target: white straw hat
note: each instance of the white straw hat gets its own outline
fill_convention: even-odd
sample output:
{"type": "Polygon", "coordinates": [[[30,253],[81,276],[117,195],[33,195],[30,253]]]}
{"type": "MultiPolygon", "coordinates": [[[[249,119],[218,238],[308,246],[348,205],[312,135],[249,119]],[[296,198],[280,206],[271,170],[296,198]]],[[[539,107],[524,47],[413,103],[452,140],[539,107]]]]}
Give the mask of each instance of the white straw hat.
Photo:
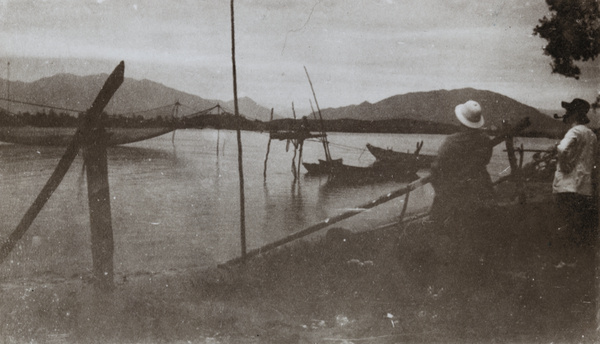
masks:
{"type": "Polygon", "coordinates": [[[480,104],[477,101],[470,100],[465,103],[459,105],[455,107],[455,114],[459,121],[464,125],[470,128],[476,129],[481,128],[484,124],[484,119],[481,113],[482,111],[480,104]]]}

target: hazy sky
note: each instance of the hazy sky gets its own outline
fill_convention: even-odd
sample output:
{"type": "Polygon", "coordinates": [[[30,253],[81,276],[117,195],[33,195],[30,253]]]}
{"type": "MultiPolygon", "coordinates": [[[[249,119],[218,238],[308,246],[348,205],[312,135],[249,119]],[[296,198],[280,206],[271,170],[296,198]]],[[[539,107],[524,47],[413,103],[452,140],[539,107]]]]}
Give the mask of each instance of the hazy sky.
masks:
{"type": "MultiPolygon", "coordinates": [[[[560,109],[560,101],[578,97],[593,101],[600,89],[600,67],[597,61],[582,65],[583,75],[578,81],[551,73],[550,60],[541,50],[546,41],[531,33],[540,18],[549,14],[544,0],[303,0],[235,0],[236,53],[239,96],[247,96],[279,113],[290,111],[292,101],[297,108],[309,108],[312,95],[304,69],[308,68],[321,108],[358,104],[364,101],[375,102],[393,95],[419,91],[470,87],[498,92],[536,108],[560,109]]],[[[5,79],[9,60],[11,80],[31,81],[63,72],[81,75],[110,73],[121,59],[126,63],[126,77],[151,80],[204,98],[227,100],[233,99],[230,1],[223,0],[0,0],[0,76],[5,79]]]]}

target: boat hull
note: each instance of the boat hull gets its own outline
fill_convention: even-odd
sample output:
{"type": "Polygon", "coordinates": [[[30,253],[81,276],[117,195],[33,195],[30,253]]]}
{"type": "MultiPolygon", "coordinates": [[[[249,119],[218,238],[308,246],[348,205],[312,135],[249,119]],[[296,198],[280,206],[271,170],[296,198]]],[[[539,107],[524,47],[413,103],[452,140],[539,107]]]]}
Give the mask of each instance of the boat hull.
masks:
{"type": "Polygon", "coordinates": [[[371,154],[375,157],[378,162],[387,163],[402,164],[411,166],[418,169],[428,169],[437,157],[433,155],[426,155],[411,153],[405,153],[396,151],[389,149],[380,148],[367,143],[367,148],[371,154]]]}
{"type": "Polygon", "coordinates": [[[355,166],[343,164],[342,159],[329,162],[320,159],[318,163],[302,163],[306,169],[309,176],[324,175],[328,175],[331,181],[352,183],[363,182],[367,182],[388,181],[392,180],[405,182],[415,180],[419,178],[416,173],[417,169],[412,168],[408,169],[404,166],[393,163],[374,163],[373,165],[364,167],[360,166],[355,166]]]}
{"type": "MultiPolygon", "coordinates": [[[[41,127],[0,127],[0,141],[8,143],[25,145],[46,146],[67,146],[71,141],[77,129],[76,128],[56,127],[43,128],[41,127]]],[[[162,127],[158,128],[106,128],[108,135],[108,145],[111,146],[137,142],[159,136],[173,131],[175,128],[167,127],[162,127]]]]}

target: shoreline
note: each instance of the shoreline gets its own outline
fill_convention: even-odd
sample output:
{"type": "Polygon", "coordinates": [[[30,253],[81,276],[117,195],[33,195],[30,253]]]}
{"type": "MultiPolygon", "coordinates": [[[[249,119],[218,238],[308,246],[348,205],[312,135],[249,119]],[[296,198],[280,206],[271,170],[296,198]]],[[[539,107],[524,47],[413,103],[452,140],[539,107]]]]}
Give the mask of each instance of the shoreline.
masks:
{"type": "Polygon", "coordinates": [[[108,294],[96,292],[89,280],[83,278],[31,281],[24,280],[2,285],[0,296],[3,340],[11,342],[126,342],[259,343],[370,342],[385,343],[408,342],[549,342],[593,341],[595,312],[594,255],[590,248],[572,247],[568,240],[554,232],[556,220],[552,202],[546,198],[521,205],[512,203],[500,207],[481,222],[476,231],[461,233],[435,230],[425,217],[401,226],[355,233],[328,228],[325,237],[297,241],[239,265],[226,268],[164,270],[157,273],[139,273],[116,279],[116,289],[108,294]]]}

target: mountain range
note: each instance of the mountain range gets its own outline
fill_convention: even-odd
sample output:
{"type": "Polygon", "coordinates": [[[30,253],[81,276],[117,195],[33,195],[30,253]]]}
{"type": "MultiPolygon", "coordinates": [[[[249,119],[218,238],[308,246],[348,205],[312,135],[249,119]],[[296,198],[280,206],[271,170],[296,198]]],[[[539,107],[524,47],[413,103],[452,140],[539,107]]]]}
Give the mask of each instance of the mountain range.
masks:
{"type": "MultiPolygon", "coordinates": [[[[528,131],[559,132],[564,131],[563,124],[534,108],[498,93],[470,88],[451,90],[439,90],[409,93],[390,97],[375,103],[364,102],[360,104],[322,110],[322,117],[327,120],[349,119],[373,122],[383,120],[395,120],[399,119],[448,125],[460,125],[454,114],[454,107],[469,100],[476,100],[481,104],[487,127],[501,127],[504,119],[514,124],[524,117],[529,117],[532,124],[528,131]]],[[[144,111],[163,107],[163,114],[170,115],[171,109],[167,106],[178,102],[184,105],[179,108],[178,116],[184,116],[210,108],[218,104],[229,112],[233,112],[233,101],[224,101],[204,98],[174,89],[153,81],[126,78],[106,108],[109,114],[122,114],[135,113],[142,116],[156,116],[158,112],[149,110],[145,115],[144,111]]],[[[78,76],[71,74],[59,74],[32,82],[10,81],[10,98],[28,103],[49,105],[55,107],[83,111],[90,106],[107,78],[107,74],[84,76],[78,76]]],[[[241,115],[252,120],[269,121],[271,110],[248,98],[240,98],[238,102],[241,115]]],[[[11,103],[11,112],[28,111],[36,111],[32,105],[11,103]]],[[[8,92],[6,80],[0,79],[0,94],[5,96],[8,92]]],[[[0,107],[6,107],[6,103],[0,101],[0,107]]],[[[275,119],[282,117],[275,115],[275,119]]]]}
{"type": "MultiPolygon", "coordinates": [[[[132,113],[146,117],[152,117],[158,114],[171,115],[172,107],[167,107],[178,102],[182,104],[178,111],[178,115],[183,116],[198,112],[220,105],[227,111],[233,113],[234,109],[233,101],[227,101],[208,99],[180,91],[146,79],[140,80],[125,78],[123,83],[117,91],[105,109],[108,114],[128,114],[132,113]],[[162,112],[146,110],[161,108],[167,106],[162,112]]],[[[10,90],[6,89],[8,84],[6,80],[0,79],[0,94],[5,97],[9,90],[11,99],[34,104],[41,104],[59,108],[84,111],[91,105],[107,78],[108,74],[102,74],[86,76],[78,76],[71,74],[59,74],[32,82],[10,81],[10,90]]],[[[240,113],[250,119],[256,119],[267,122],[270,118],[270,110],[259,105],[250,98],[239,98],[238,102],[240,113]]],[[[40,111],[40,107],[24,104],[18,104],[12,103],[10,112],[40,111]]],[[[0,106],[7,107],[1,101],[0,106]]]]}
{"type": "Polygon", "coordinates": [[[489,128],[501,128],[505,119],[510,124],[514,124],[528,116],[532,124],[527,131],[532,132],[547,132],[558,133],[564,131],[564,125],[560,122],[532,107],[528,106],[501,94],[489,91],[469,88],[451,90],[440,90],[409,93],[390,97],[373,104],[366,102],[360,104],[337,108],[330,108],[322,110],[322,117],[329,119],[335,119],[350,118],[359,120],[376,121],[402,118],[409,120],[446,124],[460,126],[459,122],[455,115],[454,110],[456,106],[470,100],[474,100],[480,103],[485,121],[485,126],[489,128]]]}

